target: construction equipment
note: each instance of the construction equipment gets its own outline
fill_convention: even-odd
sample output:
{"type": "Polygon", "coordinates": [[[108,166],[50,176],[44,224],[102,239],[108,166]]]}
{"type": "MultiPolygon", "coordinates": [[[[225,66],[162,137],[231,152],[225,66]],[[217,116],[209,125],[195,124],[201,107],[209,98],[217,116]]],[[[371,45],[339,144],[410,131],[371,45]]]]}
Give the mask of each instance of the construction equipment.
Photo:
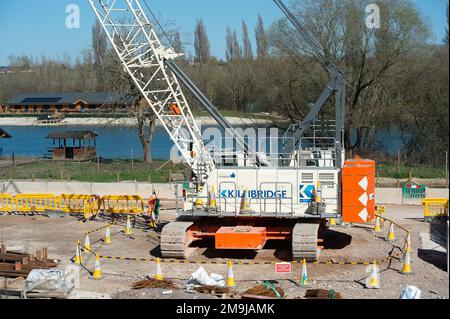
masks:
{"type": "MultiPolygon", "coordinates": [[[[336,218],[349,223],[364,223],[374,219],[375,162],[358,158],[346,161],[344,148],[345,82],[343,73],[327,58],[313,38],[298,20],[280,0],[274,0],[302,35],[330,76],[330,81],[304,120],[285,134],[279,155],[273,158],[250,147],[244,138],[238,135],[226,118],[221,115],[217,109],[174,61],[181,54],[163,45],[157,35],[154,23],[146,16],[146,11],[150,11],[157,22],[145,0],[88,0],[93,10],[123,66],[148,105],[154,112],[176,146],[181,156],[192,170],[191,180],[183,188],[183,206],[177,208],[178,220],[165,226],[161,235],[161,254],[168,258],[186,258],[196,249],[190,246],[194,241],[213,238],[217,249],[261,250],[269,240],[291,240],[294,259],[315,260],[319,258],[320,250],[318,236],[319,228],[326,224],[327,219],[336,218]],[[236,144],[231,151],[225,150],[208,149],[180,85],[184,85],[236,144]],[[336,117],[326,131],[328,136],[314,134],[319,126],[318,116],[327,101],[334,93],[336,102],[336,117]]],[[[177,203],[180,197],[176,186],[177,203]]]]}

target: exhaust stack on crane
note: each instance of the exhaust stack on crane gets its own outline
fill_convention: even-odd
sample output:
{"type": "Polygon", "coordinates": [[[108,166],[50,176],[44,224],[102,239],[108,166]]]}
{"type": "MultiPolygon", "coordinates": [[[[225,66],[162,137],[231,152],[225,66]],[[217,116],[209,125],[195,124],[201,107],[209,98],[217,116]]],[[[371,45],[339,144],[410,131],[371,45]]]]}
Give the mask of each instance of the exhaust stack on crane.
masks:
{"type": "Polygon", "coordinates": [[[183,190],[184,208],[178,211],[179,220],[164,227],[161,237],[161,249],[163,257],[178,258],[187,258],[192,251],[190,243],[205,238],[215,238],[216,249],[262,249],[268,240],[291,240],[294,259],[318,260],[320,252],[318,245],[318,230],[327,218],[343,217],[346,222],[366,222],[374,218],[374,162],[359,159],[346,162],[344,166],[343,133],[345,109],[345,77],[325,56],[317,43],[281,0],[273,0],[302,35],[330,76],[330,81],[306,117],[294,130],[291,143],[285,143],[277,164],[273,163],[266,156],[252,149],[201,91],[173,61],[180,55],[162,45],[139,0],[88,0],[98,20],[101,24],[122,64],[193,172],[193,179],[190,183],[190,192],[183,190]],[[197,124],[182,90],[181,84],[191,92],[218,124],[232,136],[243,151],[231,154],[210,152],[206,147],[197,124]],[[305,133],[314,126],[325,103],[334,93],[336,102],[335,135],[327,138],[332,143],[325,150],[314,141],[304,146],[305,133]],[[207,204],[211,189],[214,194],[214,205],[207,204]],[[321,198],[315,198],[319,193],[321,198]]]}

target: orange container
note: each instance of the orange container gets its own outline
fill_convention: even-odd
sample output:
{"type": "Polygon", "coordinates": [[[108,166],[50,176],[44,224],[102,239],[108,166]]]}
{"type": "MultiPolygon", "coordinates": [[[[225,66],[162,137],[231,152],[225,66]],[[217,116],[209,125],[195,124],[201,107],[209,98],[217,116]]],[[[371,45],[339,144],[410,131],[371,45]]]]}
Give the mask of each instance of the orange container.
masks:
{"type": "Polygon", "coordinates": [[[365,223],[374,220],[375,214],[375,179],[376,163],[371,160],[357,158],[353,160],[347,160],[342,171],[342,213],[344,222],[349,223],[365,223]]]}

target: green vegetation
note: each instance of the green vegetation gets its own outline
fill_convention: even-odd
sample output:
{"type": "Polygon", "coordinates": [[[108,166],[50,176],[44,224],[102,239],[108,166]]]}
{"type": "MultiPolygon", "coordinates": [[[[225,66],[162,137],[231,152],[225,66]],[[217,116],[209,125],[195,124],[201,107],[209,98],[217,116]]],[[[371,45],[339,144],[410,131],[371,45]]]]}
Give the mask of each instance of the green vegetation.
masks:
{"type": "MultiPolygon", "coordinates": [[[[169,164],[158,170],[166,161],[156,161],[147,164],[141,161],[119,160],[100,163],[100,167],[96,162],[74,163],[70,163],[46,161],[41,161],[14,167],[4,168],[0,169],[0,179],[4,179],[31,180],[33,177],[38,180],[71,180],[85,182],[105,182],[130,181],[146,182],[150,181],[156,183],[167,183],[169,178],[170,171],[174,174],[182,174],[186,172],[186,166],[182,165],[176,165],[172,170],[169,164]]],[[[426,165],[418,164],[410,166],[411,165],[402,164],[398,173],[396,162],[389,163],[377,164],[377,173],[379,178],[399,178],[403,179],[407,178],[412,170],[413,177],[427,179],[434,179],[445,178],[445,166],[437,167],[430,165],[426,165]]]]}
{"type": "Polygon", "coordinates": [[[182,165],[175,165],[172,170],[169,164],[158,170],[163,165],[167,162],[163,161],[155,161],[152,163],[145,163],[138,161],[114,161],[98,164],[94,162],[76,163],[70,163],[46,161],[35,162],[35,163],[0,169],[0,179],[26,179],[31,180],[32,178],[44,180],[74,180],[84,182],[105,182],[130,181],[146,182],[150,181],[156,183],[167,183],[169,178],[170,170],[173,174],[178,173],[183,173],[187,168],[182,165]]]}
{"type": "Polygon", "coordinates": [[[377,164],[377,172],[379,177],[394,178],[399,178],[403,179],[409,177],[410,172],[412,172],[412,176],[416,178],[431,179],[445,178],[445,166],[438,167],[431,165],[420,164],[410,165],[406,165],[404,164],[400,165],[400,170],[398,170],[397,163],[385,163],[383,164],[377,164]]]}

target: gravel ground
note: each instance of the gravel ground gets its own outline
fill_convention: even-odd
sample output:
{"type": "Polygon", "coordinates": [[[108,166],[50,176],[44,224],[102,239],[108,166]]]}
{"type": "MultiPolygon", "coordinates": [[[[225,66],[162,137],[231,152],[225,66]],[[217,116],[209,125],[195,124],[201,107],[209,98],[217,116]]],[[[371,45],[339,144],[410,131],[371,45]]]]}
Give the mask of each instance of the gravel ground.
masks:
{"type": "MultiPolygon", "coordinates": [[[[440,255],[430,251],[423,251],[419,246],[419,234],[429,232],[429,225],[419,220],[423,210],[419,207],[388,207],[388,217],[392,218],[402,226],[411,230],[412,238],[412,264],[413,274],[406,276],[400,273],[402,261],[394,259],[381,265],[381,288],[376,290],[365,289],[364,284],[367,265],[308,265],[308,274],[313,288],[332,288],[341,293],[345,299],[398,299],[403,289],[408,285],[417,286],[422,292],[422,298],[431,299],[449,298],[449,287],[444,254],[440,255]]],[[[176,264],[162,263],[162,269],[166,278],[174,281],[181,290],[175,290],[171,295],[162,295],[163,289],[132,290],[130,285],[148,276],[153,276],[155,269],[154,263],[119,260],[100,260],[104,278],[98,282],[90,278],[90,272],[94,267],[94,259],[92,255],[83,255],[84,268],[81,279],[81,288],[85,290],[111,294],[114,298],[135,299],[196,299],[217,298],[212,296],[182,292],[192,272],[198,269],[198,264],[176,264]]],[[[83,240],[83,232],[103,226],[107,220],[100,220],[83,224],[77,221],[75,217],[68,217],[53,219],[41,216],[0,216],[0,241],[6,243],[9,249],[31,251],[44,247],[48,247],[50,258],[61,260],[61,268],[70,263],[75,251],[75,242],[79,239],[83,240]]],[[[375,236],[371,230],[372,225],[355,225],[350,228],[334,228],[321,233],[320,237],[326,239],[320,261],[370,261],[386,257],[392,252],[399,252],[406,234],[397,228],[397,240],[392,243],[386,241],[388,225],[385,225],[383,234],[375,236]]],[[[124,220],[121,225],[111,226],[113,244],[107,246],[102,243],[103,231],[90,235],[92,247],[102,255],[148,258],[159,254],[157,233],[146,229],[143,224],[137,224],[130,238],[123,234],[124,220]]],[[[235,265],[234,270],[237,292],[242,292],[257,285],[258,280],[276,280],[285,291],[288,298],[304,297],[306,290],[295,285],[300,275],[300,265],[293,265],[293,273],[281,275],[275,273],[273,265],[257,265],[253,266],[235,265]]],[[[200,245],[192,259],[196,261],[207,261],[226,262],[225,257],[234,258],[237,262],[246,260],[259,261],[280,261],[289,260],[289,243],[267,244],[267,249],[257,254],[247,253],[235,253],[230,256],[228,252],[217,253],[200,245]]],[[[227,275],[227,266],[223,264],[217,265],[209,264],[203,266],[207,271],[227,275]]],[[[174,219],[173,212],[165,211],[162,217],[166,221],[174,219]]]]}

